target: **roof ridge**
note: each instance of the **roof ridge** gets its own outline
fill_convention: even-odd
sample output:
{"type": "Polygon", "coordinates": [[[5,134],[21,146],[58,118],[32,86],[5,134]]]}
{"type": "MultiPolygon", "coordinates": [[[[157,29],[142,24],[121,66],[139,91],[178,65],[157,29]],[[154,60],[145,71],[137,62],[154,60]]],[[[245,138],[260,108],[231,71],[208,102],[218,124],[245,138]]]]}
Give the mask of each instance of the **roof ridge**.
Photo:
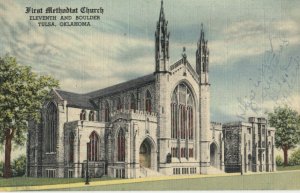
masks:
{"type": "Polygon", "coordinates": [[[87,93],[79,93],[71,91],[60,89],[56,89],[57,92],[61,92],[73,94],[85,96],[88,96],[87,93]]]}
{"type": "MultiPolygon", "coordinates": [[[[144,79],[142,78],[154,77],[154,75],[155,74],[152,73],[142,76],[132,79],[128,80],[124,82],[119,82],[121,83],[116,84],[106,87],[93,91],[87,93],[85,94],[91,96],[91,98],[93,98],[98,97],[93,95],[96,95],[97,93],[101,94],[99,92],[111,89],[115,87],[118,87],[124,85],[124,86],[128,86],[127,90],[129,88],[131,88],[135,86],[128,83],[133,82],[140,80],[144,79]]],[[[148,82],[147,80],[144,82],[148,82]]],[[[150,79],[149,81],[151,81],[150,79]]]]}

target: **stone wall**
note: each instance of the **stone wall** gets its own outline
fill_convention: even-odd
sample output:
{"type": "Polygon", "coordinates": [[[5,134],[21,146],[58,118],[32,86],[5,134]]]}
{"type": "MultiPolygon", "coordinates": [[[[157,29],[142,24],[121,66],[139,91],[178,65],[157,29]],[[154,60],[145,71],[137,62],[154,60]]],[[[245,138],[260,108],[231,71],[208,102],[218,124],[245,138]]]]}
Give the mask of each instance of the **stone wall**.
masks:
{"type": "Polygon", "coordinates": [[[105,121],[104,116],[105,118],[105,104],[108,103],[110,112],[113,112],[117,110],[117,102],[120,98],[121,101],[122,109],[118,109],[123,111],[128,110],[130,110],[130,100],[132,95],[134,96],[136,109],[135,110],[141,111],[145,111],[145,100],[147,91],[149,91],[151,95],[152,112],[156,112],[156,104],[154,83],[149,83],[149,84],[141,86],[141,87],[134,88],[130,90],[125,90],[119,93],[114,94],[107,96],[103,96],[96,100],[96,104],[97,102],[99,106],[99,119],[100,123],[105,121]]]}
{"type": "Polygon", "coordinates": [[[241,134],[239,130],[240,130],[240,128],[238,124],[236,127],[229,128],[225,128],[225,141],[224,158],[225,168],[225,172],[235,172],[239,171],[240,155],[240,146],[241,148],[240,142],[241,138],[240,136],[241,134]]]}

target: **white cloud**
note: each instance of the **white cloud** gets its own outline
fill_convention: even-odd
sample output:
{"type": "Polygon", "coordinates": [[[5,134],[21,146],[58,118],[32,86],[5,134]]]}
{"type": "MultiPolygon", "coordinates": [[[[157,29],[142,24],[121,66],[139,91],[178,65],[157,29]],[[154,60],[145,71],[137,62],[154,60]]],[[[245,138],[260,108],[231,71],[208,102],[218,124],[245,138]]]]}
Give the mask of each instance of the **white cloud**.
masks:
{"type": "Polygon", "coordinates": [[[27,19],[24,20],[24,14],[20,14],[12,15],[11,12],[22,13],[24,12],[18,4],[13,2],[10,4],[4,3],[4,10],[1,15],[0,25],[6,27],[0,31],[0,39],[5,45],[2,52],[9,52],[16,57],[20,63],[33,66],[34,71],[44,74],[49,74],[60,80],[62,88],[70,90],[84,92],[101,88],[101,86],[106,86],[124,80],[122,73],[130,73],[129,69],[133,69],[134,73],[141,74],[145,74],[152,71],[154,67],[152,58],[150,58],[153,54],[146,51],[151,50],[154,44],[151,40],[130,37],[123,34],[115,34],[100,32],[92,28],[87,29],[69,28],[60,28],[56,29],[37,27],[36,23],[24,23],[27,19]],[[131,52],[131,50],[146,52],[141,56],[131,52]],[[145,62],[149,63],[146,66],[145,62]],[[119,75],[116,79],[116,74],[119,75]]]}
{"type": "Polygon", "coordinates": [[[236,59],[263,54],[267,50],[273,49],[278,51],[284,41],[290,45],[298,45],[300,42],[299,32],[300,32],[298,23],[290,19],[286,20],[276,21],[267,21],[265,25],[265,21],[246,20],[233,23],[226,28],[222,31],[223,37],[220,39],[211,41],[209,46],[211,51],[211,64],[216,65],[229,64],[236,59]]]}
{"type": "Polygon", "coordinates": [[[292,109],[298,111],[296,112],[300,113],[300,95],[298,94],[292,94],[284,98],[282,97],[277,100],[270,100],[264,101],[262,106],[264,110],[268,112],[272,112],[273,111],[275,107],[286,105],[287,105],[292,108],[292,109]]]}

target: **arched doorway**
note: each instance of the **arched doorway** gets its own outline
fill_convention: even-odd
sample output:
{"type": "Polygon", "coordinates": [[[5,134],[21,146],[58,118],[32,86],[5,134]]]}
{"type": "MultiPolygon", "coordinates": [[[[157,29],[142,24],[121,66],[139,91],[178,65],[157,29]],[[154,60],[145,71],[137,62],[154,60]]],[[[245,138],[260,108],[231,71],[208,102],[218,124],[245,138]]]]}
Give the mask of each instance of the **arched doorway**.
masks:
{"type": "Polygon", "coordinates": [[[211,166],[216,167],[217,169],[218,165],[218,158],[217,154],[218,156],[218,151],[217,151],[218,149],[216,144],[214,143],[213,142],[210,146],[210,162],[211,166]]]}
{"type": "Polygon", "coordinates": [[[142,167],[151,168],[151,146],[148,140],[146,138],[141,145],[140,147],[139,154],[139,158],[140,166],[142,167]]]}

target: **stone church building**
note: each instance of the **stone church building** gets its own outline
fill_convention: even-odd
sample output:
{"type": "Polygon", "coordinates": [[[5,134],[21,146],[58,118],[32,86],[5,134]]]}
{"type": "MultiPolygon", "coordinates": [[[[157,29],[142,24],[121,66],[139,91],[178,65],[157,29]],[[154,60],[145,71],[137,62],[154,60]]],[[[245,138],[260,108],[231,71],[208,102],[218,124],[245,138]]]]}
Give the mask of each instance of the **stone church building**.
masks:
{"type": "Polygon", "coordinates": [[[207,174],[225,171],[224,162],[224,141],[222,125],[217,123],[210,123],[210,93],[209,72],[209,53],[208,44],[202,27],[196,49],[196,70],[192,67],[185,53],[173,64],[169,64],[169,40],[170,34],[162,3],[155,32],[155,39],[154,70],[151,74],[112,86],[84,94],[73,93],[61,90],[51,90],[52,99],[45,104],[42,110],[42,121],[38,124],[30,123],[27,147],[27,175],[35,177],[83,177],[88,173],[92,177],[100,177],[104,175],[120,178],[136,178],[149,176],[170,175],[207,174]]]}

